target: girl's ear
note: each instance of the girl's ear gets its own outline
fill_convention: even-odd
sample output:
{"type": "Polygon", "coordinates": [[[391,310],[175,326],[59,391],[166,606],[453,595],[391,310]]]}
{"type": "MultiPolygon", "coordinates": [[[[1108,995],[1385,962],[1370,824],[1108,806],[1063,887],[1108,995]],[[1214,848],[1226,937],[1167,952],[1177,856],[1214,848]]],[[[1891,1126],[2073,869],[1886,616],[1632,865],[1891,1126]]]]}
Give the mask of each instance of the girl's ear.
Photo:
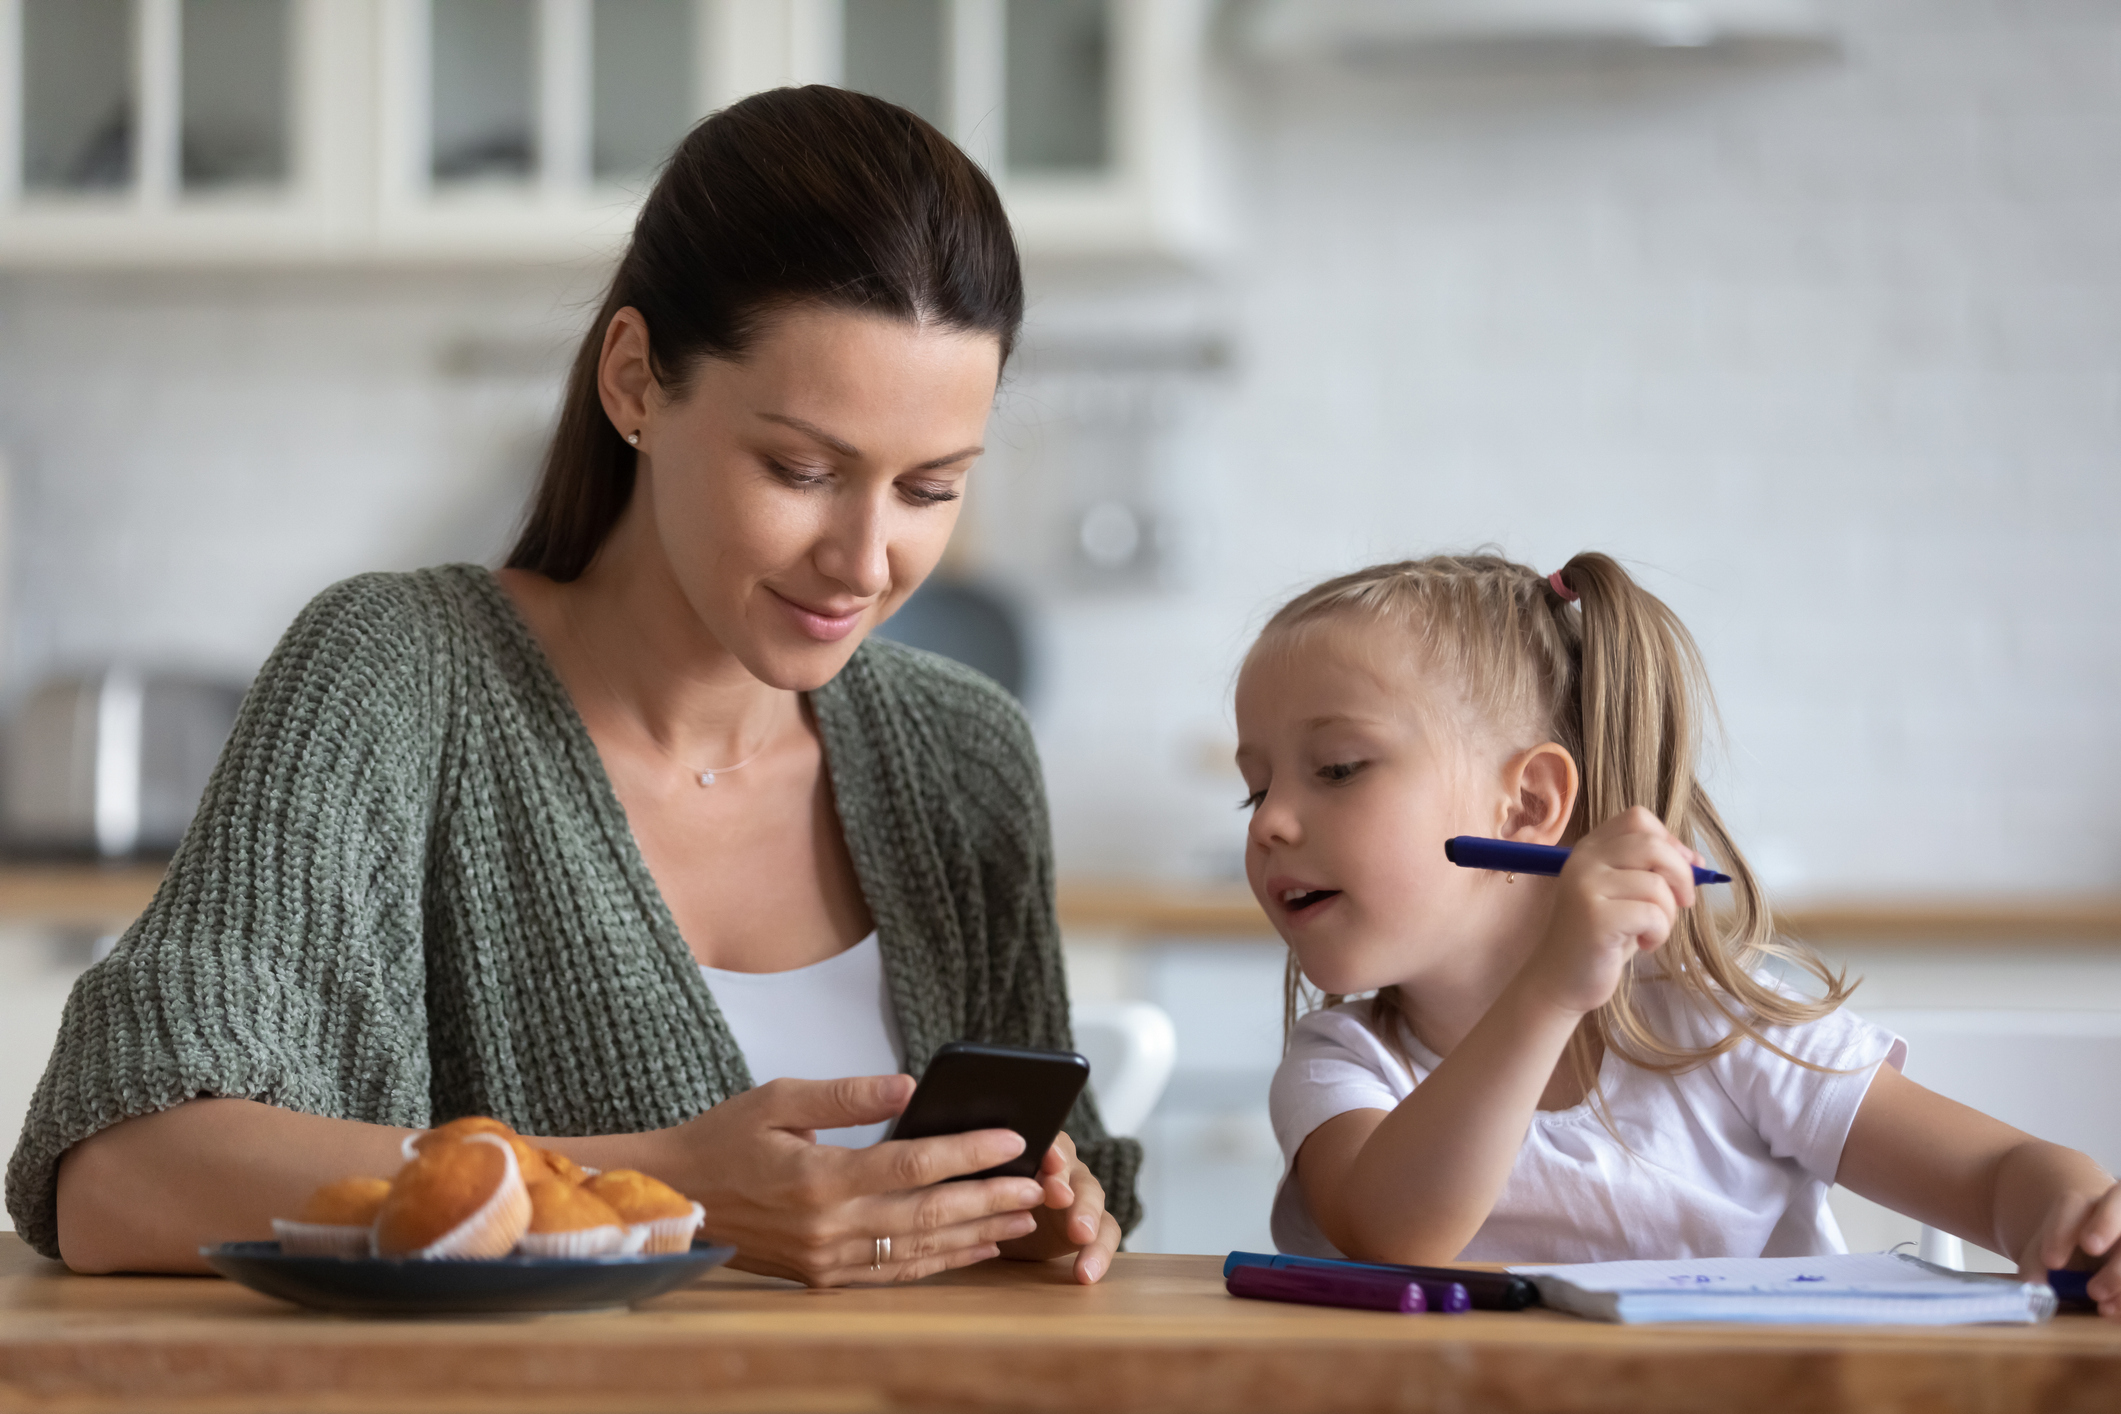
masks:
{"type": "Polygon", "coordinates": [[[1514,757],[1504,766],[1505,785],[1510,803],[1503,825],[1503,837],[1524,843],[1558,844],[1570,821],[1581,784],[1576,763],[1566,749],[1554,742],[1546,742],[1514,757]]]}

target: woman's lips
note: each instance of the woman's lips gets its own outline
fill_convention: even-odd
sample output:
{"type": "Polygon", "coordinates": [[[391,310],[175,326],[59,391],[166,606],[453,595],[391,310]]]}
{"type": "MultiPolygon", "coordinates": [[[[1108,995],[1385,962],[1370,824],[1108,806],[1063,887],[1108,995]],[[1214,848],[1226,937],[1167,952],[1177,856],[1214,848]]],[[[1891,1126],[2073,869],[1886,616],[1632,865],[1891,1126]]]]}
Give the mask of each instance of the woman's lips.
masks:
{"type": "Polygon", "coordinates": [[[813,609],[790,599],[769,587],[768,592],[786,608],[799,629],[808,636],[820,642],[830,643],[841,640],[855,629],[868,605],[858,605],[842,613],[836,614],[813,609]]]}

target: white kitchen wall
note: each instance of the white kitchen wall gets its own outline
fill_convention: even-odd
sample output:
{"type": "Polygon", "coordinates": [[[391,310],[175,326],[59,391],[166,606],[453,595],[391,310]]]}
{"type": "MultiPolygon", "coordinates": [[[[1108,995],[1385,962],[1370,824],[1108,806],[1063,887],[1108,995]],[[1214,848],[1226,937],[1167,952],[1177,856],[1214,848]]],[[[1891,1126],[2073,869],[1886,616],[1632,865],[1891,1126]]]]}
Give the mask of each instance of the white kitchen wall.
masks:
{"type": "Polygon", "coordinates": [[[1491,541],[1545,569],[1587,546],[1622,555],[1699,636],[1721,695],[1732,749],[1717,786],[1742,839],[1783,892],[2090,889],[2121,883],[2121,738],[2112,729],[2121,647],[2111,606],[2121,562],[2121,9],[2096,3],[1854,0],[1829,7],[1845,27],[1839,57],[1756,66],[1670,53],[1623,64],[1289,70],[1237,80],[1244,245],[1227,282],[1173,319],[1226,318],[1239,362],[1231,377],[1201,394],[1220,411],[1188,480],[1202,553],[1189,590],[1155,602],[1071,602],[1054,615],[1060,671],[1044,708],[1064,858],[1117,871],[1142,858],[1195,866],[1235,833],[1228,784],[1203,780],[1195,747],[1214,738],[1244,629],[1298,586],[1372,560],[1491,541]]]}
{"type": "MultiPolygon", "coordinates": [[[[2121,687],[2121,637],[2110,609],[2121,553],[2121,11],[2092,0],[1848,0],[1838,56],[1762,64],[1670,53],[1624,61],[1268,69],[1225,63],[1236,253],[1208,276],[1039,275],[1034,333],[1119,340],[1206,331],[1234,350],[1230,369],[1168,376],[1144,491],[1168,513],[1166,588],[1107,592],[1028,583],[1044,657],[1037,701],[1064,868],[1079,872],[1226,873],[1236,846],[1226,689],[1251,625],[1310,580],[1379,557],[1491,542],[1545,567],[1586,546],[1625,556],[1696,630],[1720,689],[1733,747],[1719,786],[1743,838],[1786,891],[2085,888],[2121,883],[2121,746],[2108,724],[2121,687]]],[[[596,276],[521,271],[0,276],[0,447],[14,464],[12,687],[53,664],[119,654],[251,665],[310,592],[345,572],[496,552],[551,407],[557,369],[596,276]]],[[[1035,351],[998,419],[991,500],[1023,502],[1023,475],[1094,477],[1038,458],[1075,405],[1041,375],[1035,351]]],[[[987,561],[1044,563],[1003,540],[1053,534],[1038,516],[989,514],[987,561]]]]}

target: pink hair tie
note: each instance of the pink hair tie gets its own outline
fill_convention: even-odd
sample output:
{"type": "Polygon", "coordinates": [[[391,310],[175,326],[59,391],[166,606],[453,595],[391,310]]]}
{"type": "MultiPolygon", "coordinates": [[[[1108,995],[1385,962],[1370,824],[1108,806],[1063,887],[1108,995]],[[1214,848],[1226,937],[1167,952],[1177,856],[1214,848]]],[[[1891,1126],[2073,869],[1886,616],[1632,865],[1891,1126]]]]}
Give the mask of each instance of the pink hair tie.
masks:
{"type": "Polygon", "coordinates": [[[1576,591],[1570,588],[1563,579],[1561,571],[1557,570],[1547,577],[1548,582],[1555,593],[1567,602],[1577,602],[1579,597],[1576,591]]]}

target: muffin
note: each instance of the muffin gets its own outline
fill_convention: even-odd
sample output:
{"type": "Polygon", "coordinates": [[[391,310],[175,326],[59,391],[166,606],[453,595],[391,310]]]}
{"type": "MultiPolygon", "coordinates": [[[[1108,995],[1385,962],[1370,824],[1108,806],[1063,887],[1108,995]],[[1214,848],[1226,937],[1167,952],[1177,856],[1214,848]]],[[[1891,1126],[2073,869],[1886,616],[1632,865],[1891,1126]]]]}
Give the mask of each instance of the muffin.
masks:
{"type": "Polygon", "coordinates": [[[579,1185],[585,1182],[598,1171],[585,1168],[564,1154],[549,1149],[537,1149],[536,1153],[557,1180],[570,1185],[579,1185]]]}
{"type": "Polygon", "coordinates": [[[549,1175],[543,1152],[525,1141],[511,1128],[499,1120],[483,1116],[466,1116],[437,1127],[407,1136],[400,1149],[408,1162],[438,1144],[453,1143],[477,1134],[491,1134],[505,1139],[514,1150],[525,1184],[549,1175]]]}
{"type": "Polygon", "coordinates": [[[555,1178],[541,1180],[527,1186],[532,1208],[529,1229],[519,1241],[516,1250],[521,1255],[544,1257],[595,1257],[619,1251],[628,1239],[628,1228],[609,1205],[587,1189],[555,1178]]]}
{"type": "Polygon", "coordinates": [[[603,1172],[590,1178],[584,1187],[611,1206],[629,1227],[629,1240],[625,1250],[652,1253],[685,1252],[704,1219],[704,1209],[667,1185],[638,1171],[621,1169],[603,1172]]]}
{"type": "Polygon", "coordinates": [[[453,1143],[430,1144],[395,1178],[375,1220],[375,1252],[382,1257],[422,1259],[472,1259],[505,1256],[529,1228],[531,1204],[516,1153],[508,1138],[492,1132],[474,1132],[453,1143]]]}
{"type": "Polygon", "coordinates": [[[272,1224],[283,1254],[364,1257],[371,1255],[373,1222],[390,1190],[390,1181],[371,1177],[353,1177],[326,1184],[310,1195],[295,1220],[275,1219],[272,1224]]]}

